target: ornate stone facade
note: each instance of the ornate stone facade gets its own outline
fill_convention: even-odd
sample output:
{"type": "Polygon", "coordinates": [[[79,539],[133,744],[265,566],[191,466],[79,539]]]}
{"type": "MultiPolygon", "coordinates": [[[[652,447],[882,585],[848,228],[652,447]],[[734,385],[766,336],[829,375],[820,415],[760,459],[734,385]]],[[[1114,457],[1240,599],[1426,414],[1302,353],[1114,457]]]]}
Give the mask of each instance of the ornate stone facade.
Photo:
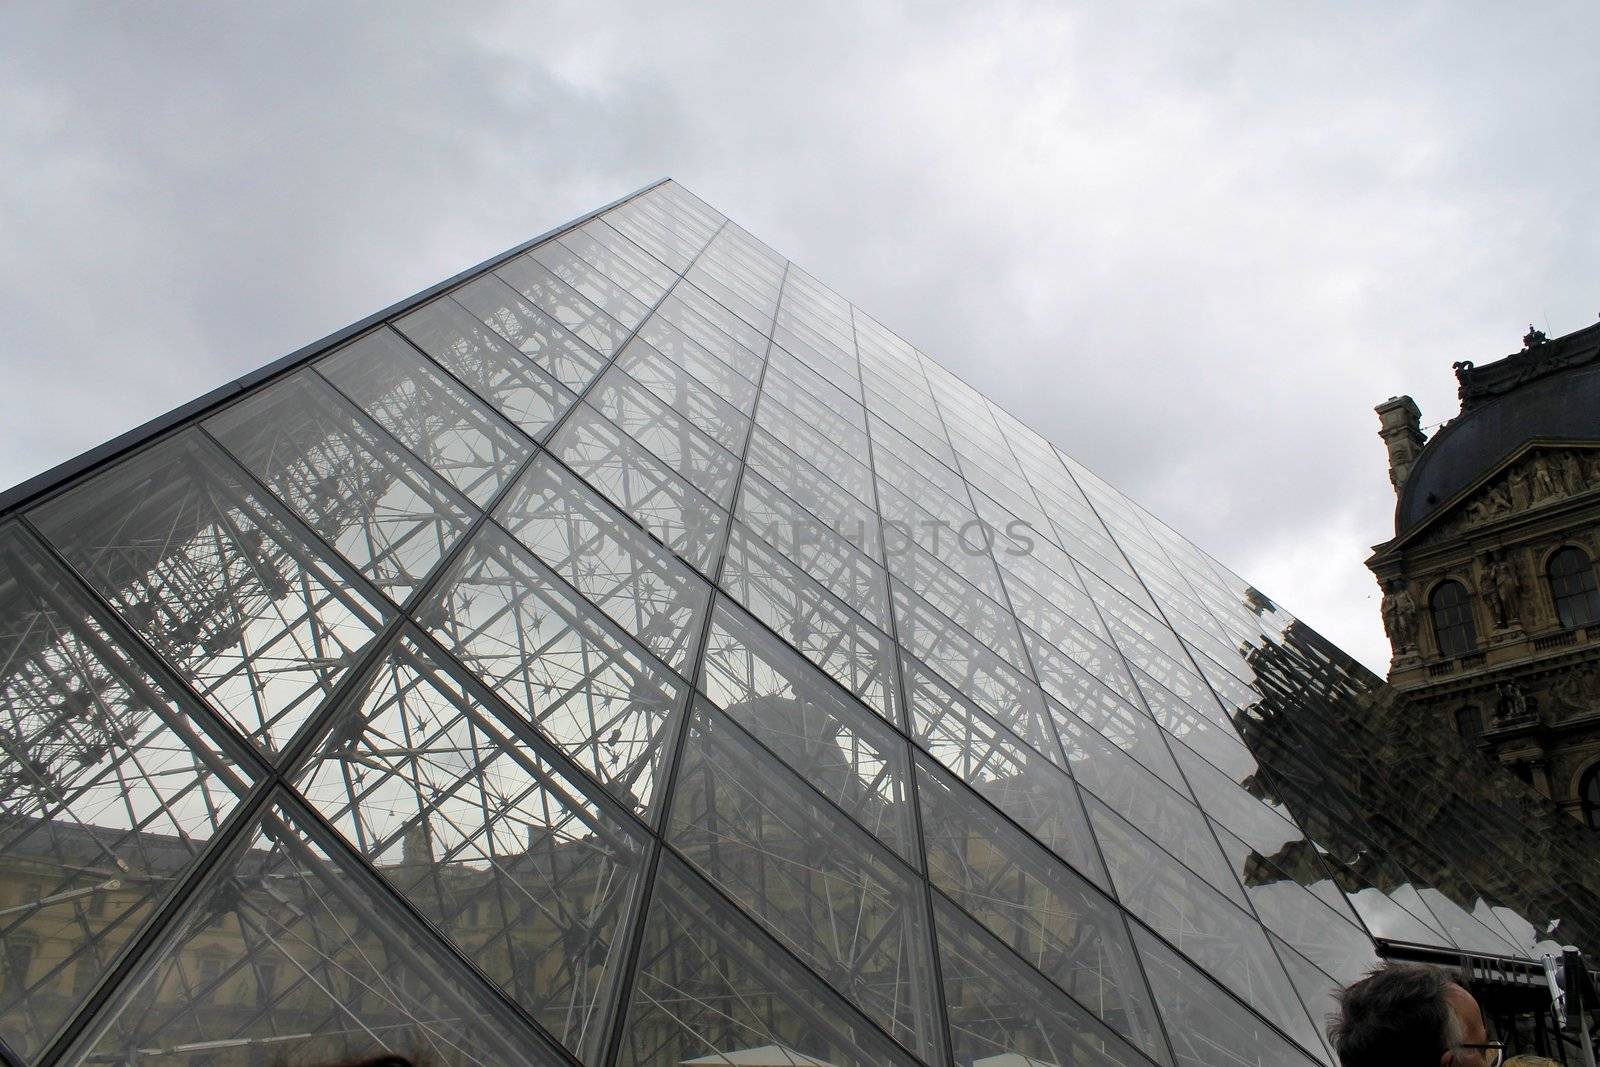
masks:
{"type": "Polygon", "coordinates": [[[1398,497],[1395,535],[1367,561],[1383,592],[1381,612],[1393,653],[1388,676],[1414,717],[1463,736],[1578,818],[1600,828],[1600,591],[1600,372],[1600,326],[1549,341],[1534,337],[1525,351],[1483,367],[1457,363],[1463,411],[1418,448],[1420,415],[1409,398],[1394,398],[1377,407],[1398,497]]]}

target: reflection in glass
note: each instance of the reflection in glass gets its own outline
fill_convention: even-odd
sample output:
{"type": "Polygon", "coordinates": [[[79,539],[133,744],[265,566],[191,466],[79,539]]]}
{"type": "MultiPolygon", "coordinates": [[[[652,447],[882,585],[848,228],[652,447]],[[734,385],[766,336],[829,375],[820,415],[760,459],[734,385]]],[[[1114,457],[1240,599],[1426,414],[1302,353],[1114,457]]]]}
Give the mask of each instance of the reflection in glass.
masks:
{"type": "Polygon", "coordinates": [[[320,362],[316,369],[437,474],[481,507],[498,493],[529,452],[526,441],[392,331],[380,329],[320,362]]]}
{"type": "Polygon", "coordinates": [[[632,1067],[677,1067],[680,1063],[728,1066],[746,1064],[848,1067],[909,1066],[918,1062],[776,947],[747,917],[698,883],[699,879],[668,854],[663,857],[647,919],[637,975],[617,1064],[632,1067]]]}
{"type": "Polygon", "coordinates": [[[191,431],[164,441],[93,478],[33,512],[31,517],[68,560],[175,669],[242,732],[268,749],[279,749],[340,679],[383,620],[383,609],[342,575],[302,533],[271,510],[213,446],[191,431]]]}
{"type": "Polygon", "coordinates": [[[561,1062],[541,1041],[461,975],[336,858],[305,838],[305,830],[280,808],[272,808],[183,915],[173,938],[134,975],[107,1014],[89,1062],[124,1062],[129,1050],[138,1050],[139,1059],[190,1067],[220,1064],[327,1063],[393,1052],[452,1067],[498,1067],[503,1064],[552,1065],[561,1062]]]}
{"type": "Polygon", "coordinates": [[[715,604],[699,685],[705,694],[816,789],[903,857],[914,861],[907,790],[908,754],[905,742],[874,714],[844,693],[833,681],[723,598],[715,604]]]}
{"type": "Polygon", "coordinates": [[[208,717],[137,663],[88,599],[10,524],[0,531],[0,858],[0,1041],[30,1060],[109,970],[112,960],[192,865],[248,785],[242,772],[214,738],[208,717]]]}
{"type": "Polygon", "coordinates": [[[684,686],[593,608],[564,589],[507,536],[489,527],[477,536],[417,616],[447,650],[521,713],[546,737],[631,808],[652,811],[684,686]]]}
{"type": "Polygon", "coordinates": [[[1162,1045],[1154,1012],[1136,968],[1122,919],[1114,903],[980,803],[954,779],[923,761],[918,761],[918,789],[930,878],[935,886],[1053,983],[1153,1056],[1160,1056],[1162,1045]]]}
{"type": "Polygon", "coordinates": [[[527,743],[519,723],[502,717],[498,708],[476,697],[410,638],[397,641],[353,704],[330,724],[330,733],[300,777],[302,793],[417,909],[574,1052],[589,1062],[598,1059],[628,920],[643,859],[643,836],[587,793],[591,789],[527,743]]]}
{"type": "Polygon", "coordinates": [[[938,1044],[928,926],[920,880],[710,705],[703,701],[692,722],[680,770],[668,838],[706,875],[829,982],[900,1041],[930,1059],[936,1059],[938,1044]]]}
{"type": "Polygon", "coordinates": [[[364,423],[346,401],[319,378],[303,372],[208,420],[205,427],[246,467],[331,546],[399,604],[424,579],[469,521],[467,509],[413,460],[364,423]]]}

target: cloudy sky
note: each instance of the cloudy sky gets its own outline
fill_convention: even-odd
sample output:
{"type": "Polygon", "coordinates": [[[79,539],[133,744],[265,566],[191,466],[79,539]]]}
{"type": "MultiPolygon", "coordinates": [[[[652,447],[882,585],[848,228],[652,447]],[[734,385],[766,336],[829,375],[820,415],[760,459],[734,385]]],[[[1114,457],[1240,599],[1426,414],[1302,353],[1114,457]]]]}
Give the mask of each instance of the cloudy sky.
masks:
{"type": "Polygon", "coordinates": [[[1554,335],[1590,324],[1600,309],[1597,20],[1593,3],[1006,3],[613,3],[123,4],[33,1],[0,9],[0,484],[10,485],[464,267],[665,174],[676,178],[956,371],[1374,668],[1387,662],[1373,583],[1361,560],[1391,532],[1393,502],[1372,404],[1397,392],[1415,395],[1430,425],[1455,414],[1453,360],[1487,361],[1513,351],[1530,321],[1554,335]]]}

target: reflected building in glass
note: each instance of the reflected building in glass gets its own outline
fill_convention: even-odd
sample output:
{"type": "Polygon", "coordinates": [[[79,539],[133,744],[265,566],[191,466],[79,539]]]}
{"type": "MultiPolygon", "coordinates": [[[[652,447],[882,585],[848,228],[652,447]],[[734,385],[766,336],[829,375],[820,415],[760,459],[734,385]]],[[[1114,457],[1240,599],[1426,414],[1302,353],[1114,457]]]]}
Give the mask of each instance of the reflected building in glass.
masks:
{"type": "Polygon", "coordinates": [[[442,1064],[1259,1067],[1333,1062],[1321,1032],[1331,992],[1387,956],[1451,960],[1469,981],[1543,991],[1537,958],[1560,943],[1599,946],[1593,848],[1557,834],[1530,849],[1508,794],[1451,776],[1372,728],[1380,681],[1036,433],[679,185],[663,181],[384,312],[0,498],[0,1054],[9,1064],[305,1065],[389,1048],[442,1064]]]}

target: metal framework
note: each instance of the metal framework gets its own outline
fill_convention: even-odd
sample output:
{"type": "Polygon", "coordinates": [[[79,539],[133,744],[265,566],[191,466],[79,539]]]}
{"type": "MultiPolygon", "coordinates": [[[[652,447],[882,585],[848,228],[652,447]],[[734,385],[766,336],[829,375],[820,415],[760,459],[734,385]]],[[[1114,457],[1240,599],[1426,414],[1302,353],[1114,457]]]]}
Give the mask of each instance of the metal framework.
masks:
{"type": "Polygon", "coordinates": [[[1375,939],[1493,957],[1534,958],[1549,931],[1594,945],[1596,900],[1549,870],[1519,870],[1514,888],[1481,873],[1516,861],[1507,816],[1461,793],[1459,824],[1489,828],[1477,839],[1427,839],[1398,818],[1374,824],[1361,766],[1373,739],[1350,735],[1349,719],[1376,681],[1257,592],[921,353],[673,182],[662,181],[435,287],[0,497],[0,1051],[6,1064],[263,1065],[403,1049],[449,1064],[1276,1065],[1332,1061],[1319,1029],[1329,993],[1375,961],[1375,939]]]}

